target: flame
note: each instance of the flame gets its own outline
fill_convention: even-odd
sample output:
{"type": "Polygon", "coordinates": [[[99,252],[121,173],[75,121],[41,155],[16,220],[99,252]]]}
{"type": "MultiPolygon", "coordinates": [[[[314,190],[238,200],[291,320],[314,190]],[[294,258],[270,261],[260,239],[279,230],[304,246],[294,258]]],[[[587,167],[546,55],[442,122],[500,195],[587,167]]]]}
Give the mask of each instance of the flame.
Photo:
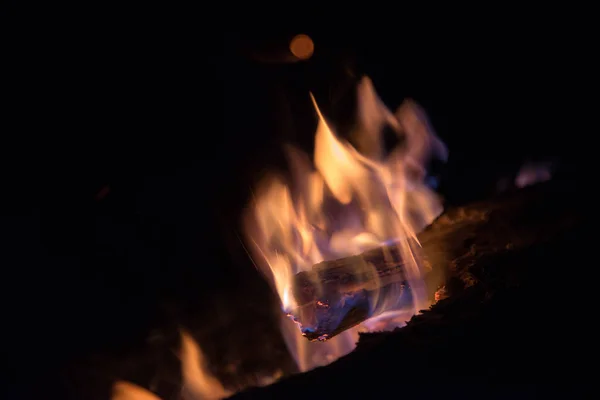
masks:
{"type": "MultiPolygon", "coordinates": [[[[252,249],[253,259],[279,295],[284,313],[282,331],[292,354],[303,371],[328,363],[352,350],[357,340],[359,331],[388,328],[402,325],[412,315],[430,305],[423,283],[423,266],[415,249],[416,234],[442,212],[441,203],[435,193],[424,183],[426,176],[425,163],[432,157],[447,159],[446,148],[433,132],[424,112],[414,101],[406,100],[394,114],[380,100],[369,78],[364,77],[358,85],[358,127],[352,134],[356,147],[337,136],[322,114],[315,99],[310,95],[319,119],[315,136],[314,167],[307,154],[291,146],[285,148],[290,164],[291,182],[274,174],[267,177],[259,185],[245,221],[245,232],[252,249]],[[293,278],[299,272],[311,270],[314,265],[323,261],[354,255],[384,244],[395,245],[403,261],[408,284],[396,283],[371,300],[369,314],[373,318],[324,342],[308,342],[298,331],[306,332],[314,322],[303,319],[293,292],[293,278]],[[386,156],[382,135],[384,125],[391,126],[401,143],[386,156]],[[410,296],[403,295],[408,289],[410,296]]],[[[366,262],[357,262],[357,272],[374,268],[366,262]]]]}
{"type": "Polygon", "coordinates": [[[304,60],[309,59],[313,55],[314,49],[314,44],[311,38],[304,34],[299,34],[294,37],[291,41],[289,46],[291,53],[299,59],[304,60]]]}
{"type": "Polygon", "coordinates": [[[160,400],[160,398],[145,389],[144,389],[139,386],[129,382],[123,381],[117,381],[113,387],[112,400],[160,400]]]}
{"type": "MultiPolygon", "coordinates": [[[[181,332],[181,343],[180,356],[182,369],[183,385],[181,396],[182,400],[219,400],[230,396],[232,393],[224,388],[220,382],[209,372],[205,357],[196,341],[187,332],[181,332]]],[[[149,391],[129,382],[123,381],[117,381],[113,387],[112,400],[160,400],[160,398],[149,391]]]]}
{"type": "Polygon", "coordinates": [[[185,400],[220,400],[233,394],[223,388],[220,382],[208,371],[208,367],[204,356],[195,340],[188,334],[182,331],[182,346],[180,356],[182,364],[182,372],[184,384],[184,388],[182,398],[185,400]]]}
{"type": "Polygon", "coordinates": [[[548,181],[552,178],[552,164],[548,162],[544,163],[534,163],[528,162],[523,164],[516,176],[515,181],[515,186],[521,188],[532,185],[536,183],[548,181]]]}

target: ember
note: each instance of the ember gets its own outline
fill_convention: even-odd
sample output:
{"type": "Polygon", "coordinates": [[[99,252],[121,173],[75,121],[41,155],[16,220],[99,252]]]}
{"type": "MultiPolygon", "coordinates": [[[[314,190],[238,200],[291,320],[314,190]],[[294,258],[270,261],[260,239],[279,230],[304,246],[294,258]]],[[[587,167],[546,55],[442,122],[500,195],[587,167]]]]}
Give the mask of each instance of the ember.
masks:
{"type": "Polygon", "coordinates": [[[247,219],[246,231],[257,266],[271,282],[279,295],[284,313],[292,317],[283,321],[283,333],[302,371],[330,362],[354,349],[359,330],[367,330],[375,324],[364,320],[375,317],[377,329],[397,327],[414,314],[430,305],[431,300],[422,276],[428,271],[421,261],[416,234],[442,212],[442,206],[436,195],[426,184],[425,166],[431,156],[445,160],[447,153],[445,147],[433,132],[422,109],[412,101],[405,101],[394,115],[379,99],[370,80],[364,77],[358,88],[358,127],[352,134],[356,147],[338,138],[321,113],[313,97],[313,102],[319,118],[315,141],[314,168],[306,155],[294,148],[288,148],[293,180],[290,184],[275,175],[263,180],[247,219]],[[386,155],[381,132],[385,126],[391,127],[400,139],[400,144],[386,155]],[[313,344],[302,342],[296,324],[307,339],[326,342],[313,344]],[[360,254],[341,263],[323,262],[360,254]],[[363,253],[386,244],[386,251],[363,253]]]}

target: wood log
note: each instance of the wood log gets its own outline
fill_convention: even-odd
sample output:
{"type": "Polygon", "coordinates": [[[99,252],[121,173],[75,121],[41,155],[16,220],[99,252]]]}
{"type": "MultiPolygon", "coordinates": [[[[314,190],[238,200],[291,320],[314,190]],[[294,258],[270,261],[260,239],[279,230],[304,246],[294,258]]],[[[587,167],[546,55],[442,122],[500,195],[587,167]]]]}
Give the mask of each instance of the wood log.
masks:
{"type": "Polygon", "coordinates": [[[355,256],[323,262],[315,265],[311,270],[298,273],[294,278],[293,293],[298,306],[290,314],[301,325],[302,334],[309,340],[327,340],[377,313],[377,299],[390,299],[393,295],[395,303],[408,305],[412,303],[403,261],[397,246],[386,246],[371,250],[355,256]]]}
{"type": "MultiPolygon", "coordinates": [[[[367,251],[359,255],[318,263],[311,270],[298,273],[294,278],[293,292],[297,305],[289,314],[300,325],[303,336],[310,340],[327,340],[367,319],[390,309],[413,308],[413,302],[409,282],[406,278],[405,266],[397,245],[389,245],[367,251]],[[378,307],[378,303],[386,300],[385,307],[378,307]]],[[[514,250],[525,247],[533,241],[539,242],[556,229],[562,229],[559,215],[550,219],[551,223],[549,227],[545,224],[529,225],[525,218],[531,218],[544,204],[544,191],[537,187],[499,197],[495,199],[449,210],[417,236],[422,248],[414,241],[410,242],[411,249],[422,257],[422,271],[427,295],[432,300],[448,266],[443,261],[449,257],[443,253],[466,246],[468,252],[457,256],[468,257],[471,250],[470,243],[479,230],[493,224],[497,233],[492,243],[477,248],[478,254],[486,252],[496,252],[510,248],[514,250]],[[500,221],[489,221],[499,217],[500,221]]],[[[473,277],[466,273],[462,278],[466,281],[472,281],[473,277]]]]}

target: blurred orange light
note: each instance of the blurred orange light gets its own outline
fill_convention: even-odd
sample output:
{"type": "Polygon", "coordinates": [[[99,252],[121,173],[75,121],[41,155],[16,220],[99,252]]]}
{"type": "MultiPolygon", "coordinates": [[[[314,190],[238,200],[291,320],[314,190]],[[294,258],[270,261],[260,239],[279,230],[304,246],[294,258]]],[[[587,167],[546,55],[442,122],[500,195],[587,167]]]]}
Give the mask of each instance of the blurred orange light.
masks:
{"type": "Polygon", "coordinates": [[[311,38],[304,34],[299,34],[292,39],[290,43],[290,50],[294,56],[302,60],[309,59],[312,55],[314,51],[314,44],[311,38]]]}

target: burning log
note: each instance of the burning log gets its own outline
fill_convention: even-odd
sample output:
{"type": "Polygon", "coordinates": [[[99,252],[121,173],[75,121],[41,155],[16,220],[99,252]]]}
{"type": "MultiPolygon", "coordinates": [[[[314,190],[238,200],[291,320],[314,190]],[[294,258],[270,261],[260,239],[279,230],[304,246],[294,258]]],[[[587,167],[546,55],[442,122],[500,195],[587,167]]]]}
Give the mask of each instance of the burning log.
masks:
{"type": "Polygon", "coordinates": [[[555,393],[549,382],[576,383],[576,389],[585,393],[587,363],[579,358],[589,355],[595,339],[587,321],[595,314],[593,310],[595,290],[584,285],[590,278],[574,279],[586,270],[594,247],[581,244],[592,224],[579,202],[589,196],[575,181],[552,181],[506,194],[490,200],[448,210],[418,237],[430,263],[446,267],[448,296],[408,322],[406,327],[390,332],[362,334],[354,352],[327,366],[284,379],[268,387],[253,389],[234,396],[235,400],[262,398],[315,397],[315,393],[335,393],[339,397],[366,395],[372,398],[383,397],[401,386],[403,395],[418,398],[448,397],[479,398],[500,394],[502,398],[526,394],[526,398],[555,393]]]}
{"type": "Polygon", "coordinates": [[[378,298],[387,297],[385,292],[395,290],[399,293],[395,298],[398,303],[411,303],[410,292],[402,258],[397,246],[386,246],[368,251],[359,255],[318,263],[311,270],[298,273],[294,278],[294,297],[298,306],[291,312],[302,328],[303,335],[310,340],[326,340],[360,323],[373,315],[372,309],[378,298]]]}
{"type": "MultiPolygon", "coordinates": [[[[385,310],[374,310],[373,305],[381,298],[389,298],[387,291],[396,290],[395,301],[396,306],[414,306],[403,260],[397,246],[391,245],[370,250],[359,255],[318,263],[311,270],[298,273],[294,278],[293,293],[297,305],[290,314],[300,326],[303,334],[309,340],[327,340],[385,310]]],[[[526,222],[540,212],[541,193],[547,190],[537,187],[487,201],[449,210],[417,237],[423,248],[411,242],[412,251],[419,249],[424,258],[425,284],[428,297],[432,300],[440,282],[440,276],[445,273],[439,267],[450,262],[450,267],[456,264],[458,259],[470,259],[511,249],[523,248],[532,243],[541,241],[562,225],[531,224],[526,222]],[[487,242],[477,244],[474,240],[481,230],[489,230],[492,225],[495,233],[487,242]]],[[[469,271],[462,271],[461,278],[465,284],[471,285],[475,278],[469,271]]]]}

